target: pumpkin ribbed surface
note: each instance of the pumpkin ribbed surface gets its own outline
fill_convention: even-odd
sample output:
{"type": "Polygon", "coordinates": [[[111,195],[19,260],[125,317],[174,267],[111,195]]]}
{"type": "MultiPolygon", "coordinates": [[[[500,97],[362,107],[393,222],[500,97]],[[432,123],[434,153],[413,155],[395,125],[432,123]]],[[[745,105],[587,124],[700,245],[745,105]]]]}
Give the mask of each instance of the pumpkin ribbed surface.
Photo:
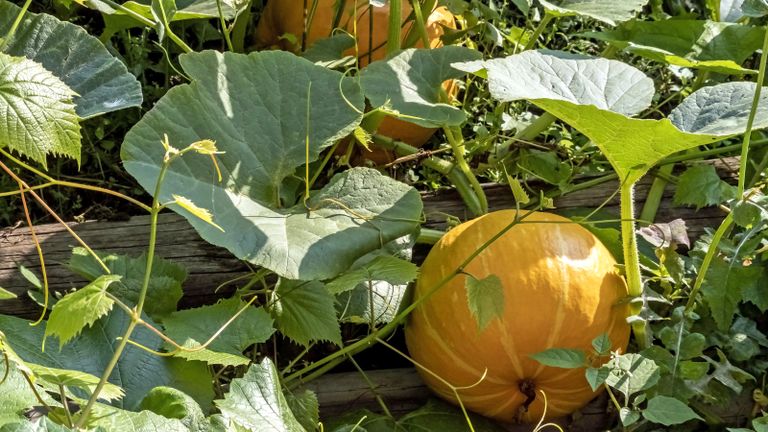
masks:
{"type": "MultiPolygon", "coordinates": [[[[619,304],[627,294],[626,285],[615,269],[615,261],[607,249],[588,230],[560,216],[536,211],[507,232],[478,255],[464,270],[478,280],[496,274],[504,289],[503,318],[494,320],[481,332],[469,309],[465,285],[466,275],[457,275],[413,312],[406,327],[406,339],[409,351],[416,361],[456,387],[468,386],[478,382],[487,369],[486,378],[473,387],[458,391],[462,401],[470,410],[504,421],[535,421],[543,414],[544,405],[539,390],[543,390],[548,398],[547,418],[567,414],[582,407],[595,396],[584,376],[584,369],[563,369],[543,366],[528,356],[552,348],[570,348],[591,352],[591,340],[603,333],[608,333],[615,349],[625,350],[629,336],[629,327],[626,323],[627,307],[619,304]],[[535,394],[535,399],[524,408],[530,394],[535,394]]],[[[505,228],[515,217],[514,209],[491,213],[460,225],[447,233],[432,249],[422,267],[415,294],[416,300],[439,283],[485,242],[505,228]]],[[[427,385],[443,398],[455,402],[453,391],[432,376],[419,370],[427,385]]]]}

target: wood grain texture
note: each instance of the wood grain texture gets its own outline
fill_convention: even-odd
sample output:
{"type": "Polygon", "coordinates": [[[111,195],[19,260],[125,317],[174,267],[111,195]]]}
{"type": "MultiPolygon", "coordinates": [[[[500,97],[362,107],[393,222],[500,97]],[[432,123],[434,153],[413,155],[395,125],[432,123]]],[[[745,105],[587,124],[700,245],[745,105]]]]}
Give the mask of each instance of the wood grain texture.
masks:
{"type": "MultiPolygon", "coordinates": [[[[157,245],[157,255],[185,266],[190,275],[184,286],[185,293],[181,306],[190,306],[211,303],[218,297],[214,290],[221,284],[247,272],[246,266],[224,249],[213,246],[202,240],[184,218],[172,213],[160,215],[157,245]]],[[[23,294],[31,287],[20,275],[17,268],[22,264],[40,276],[40,265],[29,231],[26,227],[0,229],[0,286],[19,295],[19,299],[0,301],[0,313],[31,317],[39,313],[39,308],[23,294]]],[[[68,224],[94,250],[137,256],[147,249],[149,237],[149,216],[139,216],[123,222],[97,221],[68,224]]],[[[77,243],[59,224],[37,225],[36,230],[45,254],[50,286],[53,290],[65,290],[83,286],[85,281],[72,273],[64,266],[77,243]]],[[[673,189],[668,187],[657,216],[658,223],[678,218],[686,219],[692,238],[700,235],[706,227],[716,227],[725,214],[717,208],[696,209],[672,206],[673,189]]],[[[428,228],[441,228],[445,226],[446,214],[465,220],[471,216],[456,192],[448,190],[443,192],[423,195],[428,228]]],[[[584,190],[570,193],[555,200],[555,206],[560,210],[597,207],[616,192],[619,183],[612,181],[584,190]]],[[[491,210],[514,207],[514,199],[507,185],[489,184],[484,186],[491,210]]],[[[738,169],[738,161],[731,158],[713,161],[722,178],[731,180],[738,169]]],[[[646,176],[636,187],[636,201],[641,204],[647,195],[652,179],[646,176]]],[[[619,197],[615,195],[603,208],[618,216],[619,197]]]]}

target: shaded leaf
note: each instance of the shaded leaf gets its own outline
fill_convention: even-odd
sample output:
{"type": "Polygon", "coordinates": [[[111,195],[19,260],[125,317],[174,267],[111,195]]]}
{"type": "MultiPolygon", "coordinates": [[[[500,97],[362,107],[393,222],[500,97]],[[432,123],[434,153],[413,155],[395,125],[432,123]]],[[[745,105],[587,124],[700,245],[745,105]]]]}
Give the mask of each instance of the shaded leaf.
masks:
{"type": "Polygon", "coordinates": [[[712,165],[706,164],[689,167],[679,178],[674,197],[675,204],[682,205],[693,205],[698,209],[702,207],[717,205],[722,203],[734,197],[735,194],[732,187],[726,183],[721,179],[712,165]]]}
{"type": "Polygon", "coordinates": [[[463,111],[446,103],[440,96],[443,91],[442,84],[445,80],[462,77],[466,73],[452,67],[452,63],[472,61],[481,58],[480,52],[459,46],[447,46],[434,49],[405,49],[388,60],[373,62],[363,69],[360,75],[361,85],[366,97],[374,108],[385,107],[400,113],[403,120],[426,127],[441,127],[447,125],[460,125],[466,117],[463,111]]]}
{"type": "Polygon", "coordinates": [[[600,354],[604,354],[609,353],[612,347],[612,344],[608,333],[603,333],[592,340],[592,346],[596,353],[600,354]]]}
{"type": "Polygon", "coordinates": [[[146,410],[170,419],[179,419],[190,432],[201,432],[207,429],[205,416],[201,408],[193,398],[179,390],[168,387],[156,387],[149,392],[142,400],[138,410],[146,410]]]}
{"type": "Polygon", "coordinates": [[[94,408],[88,422],[86,423],[89,428],[101,428],[106,431],[137,432],[189,432],[189,430],[179,419],[170,419],[154,413],[150,411],[132,412],[104,405],[97,404],[94,408]]]}
{"type": "Polygon", "coordinates": [[[326,284],[326,288],[333,294],[338,294],[342,292],[354,289],[357,285],[371,281],[385,281],[395,285],[405,285],[415,280],[418,274],[418,266],[406,260],[391,256],[382,255],[374,258],[370,261],[360,266],[342,274],[326,284]]]}
{"type": "Polygon", "coordinates": [[[91,326],[100,318],[108,313],[114,305],[114,301],[107,296],[107,289],[113,283],[120,280],[121,276],[113,275],[104,275],[99,277],[85,287],[64,296],[53,307],[49,319],[45,327],[45,337],[58,336],[60,347],[64,345],[81,332],[84,327],[91,326]]]}
{"type": "MultiPolygon", "coordinates": [[[[140,106],[143,98],[140,84],[119,59],[111,55],[103,44],[86,32],[82,27],[65,21],[61,21],[49,15],[27,13],[5,52],[13,56],[22,56],[37,62],[65,83],[75,93],[74,102],[77,115],[84,119],[126,108],[140,106]]],[[[0,34],[5,35],[18,15],[20,8],[4,0],[0,4],[0,34]]]]}
{"type": "Polygon", "coordinates": [[[81,141],[79,121],[72,98],[76,94],[65,83],[45,69],[39,64],[23,57],[14,57],[0,52],[0,110],[3,114],[4,127],[0,129],[0,147],[6,147],[47,167],[46,156],[51,155],[67,156],[79,162],[81,141]]]}
{"type": "Polygon", "coordinates": [[[759,266],[753,266],[745,267],[739,263],[729,262],[720,257],[715,257],[712,262],[701,287],[701,295],[711,310],[712,316],[721,331],[726,331],[730,328],[733,316],[737,309],[738,304],[742,301],[744,291],[749,287],[756,285],[763,271],[759,266]]]}
{"type": "Polygon", "coordinates": [[[214,401],[225,419],[229,420],[251,431],[264,432],[305,431],[292,413],[282,393],[278,375],[276,369],[269,359],[265,358],[260,364],[253,364],[242,378],[232,380],[229,391],[223,400],[214,401]]]}
{"type": "Polygon", "coordinates": [[[178,146],[206,139],[213,140],[224,153],[216,156],[224,179],[219,183],[209,157],[189,153],[170,165],[158,199],[168,203],[173,193],[185,196],[201,207],[208,209],[223,232],[199,220],[177,206],[170,207],[185,216],[207,242],[227,248],[238,257],[292,279],[328,279],[347,269],[358,258],[390,241],[416,230],[422,206],[419,194],[412,188],[370,169],[356,168],[335,176],[323,189],[304,202],[286,186],[307,157],[305,147],[309,138],[309,162],[315,161],[321,151],[354,130],[361,120],[364,100],[355,81],[289,53],[273,51],[244,54],[206,52],[181,55],[180,61],[192,84],[176,86],[159,101],[126,136],[121,155],[127,170],[149,191],[153,191],[162,163],[164,150],[160,144],[166,132],[172,145],[178,146]],[[260,85],[253,85],[252,77],[260,77],[260,85]]]}
{"type": "Polygon", "coordinates": [[[370,283],[361,283],[351,290],[337,295],[337,309],[340,321],[355,323],[386,323],[391,321],[397,314],[406,296],[407,285],[397,285],[384,281],[375,281],[370,283]]]}
{"type": "Polygon", "coordinates": [[[302,345],[307,346],[313,341],[329,341],[341,346],[341,332],[334,305],[334,299],[322,283],[315,281],[304,282],[281,279],[275,291],[276,300],[273,307],[272,314],[281,333],[302,345]]]}
{"type": "Polygon", "coordinates": [[[305,390],[298,393],[289,392],[285,395],[287,403],[298,422],[308,431],[315,431],[320,421],[319,412],[319,403],[316,394],[310,390],[305,390]]]}
{"type": "MultiPolygon", "coordinates": [[[[182,286],[187,277],[187,271],[181,266],[155,255],[153,262],[153,267],[145,302],[144,311],[154,319],[160,319],[177,310],[177,304],[183,295],[182,286]]],[[[113,274],[122,276],[121,280],[110,286],[110,292],[126,304],[134,306],[138,300],[146,271],[146,254],[133,257],[112,254],[100,253],[100,257],[113,274]]],[[[72,255],[67,265],[70,270],[88,280],[92,281],[105,274],[104,270],[92,256],[83,248],[77,247],[72,249],[72,255]]]]}
{"type": "MultiPolygon", "coordinates": [[[[229,298],[212,305],[175,312],[163,321],[167,336],[183,347],[190,349],[198,349],[220,330],[220,328],[245,307],[244,311],[204,349],[193,351],[180,351],[174,355],[190,360],[197,360],[212,364],[235,366],[250,364],[250,359],[243,355],[243,351],[251,345],[267,341],[274,332],[271,316],[262,308],[248,306],[238,298],[229,298]]],[[[169,345],[168,350],[174,350],[169,345]]]]}
{"type": "Polygon", "coordinates": [[[680,424],[695,419],[702,419],[685,403],[677,399],[661,395],[657,395],[648,401],[648,405],[643,411],[643,417],[651,422],[661,424],[668,426],[680,424]]]}
{"type": "MultiPolygon", "coordinates": [[[[62,385],[68,387],[74,387],[83,389],[87,391],[89,395],[93,393],[101,378],[88,373],[72,370],[53,368],[29,363],[25,364],[31,371],[34,377],[54,386],[54,389],[58,390],[58,385],[62,385]]],[[[108,401],[120,399],[124,396],[123,390],[119,387],[110,383],[106,383],[99,394],[99,398],[108,401]]]]}
{"type": "Polygon", "coordinates": [[[40,404],[22,374],[12,362],[7,363],[0,360],[0,377],[7,375],[6,379],[0,384],[0,416],[0,426],[11,424],[18,422],[26,422],[27,418],[23,414],[30,407],[40,404]],[[10,371],[5,368],[10,366],[10,371]]]}
{"type": "Polygon", "coordinates": [[[628,52],[661,62],[682,67],[694,68],[727,74],[756,73],[740,65],[761,47],[764,31],[758,27],[722,22],[671,19],[660,21],[631,21],[622,24],[615,29],[602,32],[587,32],[587,36],[608,42],[628,52]]]}

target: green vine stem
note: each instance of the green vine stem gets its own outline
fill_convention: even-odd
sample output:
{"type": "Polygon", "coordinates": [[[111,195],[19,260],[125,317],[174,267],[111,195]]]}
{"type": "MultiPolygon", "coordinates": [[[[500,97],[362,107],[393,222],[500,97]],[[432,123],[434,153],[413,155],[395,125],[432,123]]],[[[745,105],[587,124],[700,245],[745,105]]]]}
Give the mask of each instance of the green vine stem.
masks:
{"type": "Polygon", "coordinates": [[[429,48],[430,44],[423,13],[422,8],[418,0],[409,0],[412,8],[416,24],[415,27],[419,37],[421,40],[425,48],[429,48]]]}
{"type": "Polygon", "coordinates": [[[641,221],[654,222],[657,213],[662,200],[664,191],[668,183],[666,177],[672,174],[675,166],[674,164],[667,164],[659,166],[658,170],[659,175],[655,177],[644,203],[639,218],[641,221]]]}
{"type": "Polygon", "coordinates": [[[402,0],[389,0],[389,13],[388,38],[386,46],[386,51],[388,57],[401,49],[401,30],[402,0]]]}
{"type": "Polygon", "coordinates": [[[26,0],[20,11],[9,30],[0,42],[0,52],[4,52],[6,48],[8,43],[12,40],[28,9],[31,4],[32,0],[26,0]]]}
{"type": "Polygon", "coordinates": [[[541,20],[526,44],[523,49],[523,51],[529,50],[535,47],[539,37],[540,37],[546,27],[549,23],[554,17],[554,16],[546,12],[544,16],[541,20]]]}
{"type": "Polygon", "coordinates": [[[222,0],[216,0],[217,11],[223,35],[229,51],[235,52],[230,34],[230,30],[227,25],[223,13],[221,4],[222,0]]]}
{"type": "Polygon", "coordinates": [[[737,196],[742,197],[745,190],[746,172],[747,168],[751,134],[765,76],[767,56],[768,52],[768,28],[766,28],[761,54],[760,62],[755,92],[753,99],[750,113],[748,119],[747,125],[742,144],[737,196]]]}
{"type": "MultiPolygon", "coordinates": [[[[629,296],[634,300],[642,300],[643,288],[638,249],[635,232],[634,205],[634,183],[623,182],[620,191],[620,205],[621,231],[624,261],[625,275],[627,282],[629,296]]],[[[646,332],[646,321],[638,320],[631,325],[640,349],[646,349],[650,344],[646,332]]],[[[630,316],[637,316],[642,310],[643,302],[632,302],[630,306],[630,316]]]]}
{"type": "Polygon", "coordinates": [[[459,128],[444,127],[443,130],[452,149],[457,166],[469,181],[476,196],[480,203],[479,212],[473,212],[475,216],[479,216],[488,212],[488,204],[487,199],[481,185],[472,171],[464,155],[465,149],[463,137],[460,130],[455,130],[459,128]]]}
{"type": "Polygon", "coordinates": [[[384,339],[394,331],[412,312],[455,277],[463,273],[465,268],[483,251],[515,226],[523,222],[534,211],[529,211],[522,214],[518,213],[517,217],[501,230],[471,253],[460,265],[425,293],[423,297],[416,299],[395,316],[391,321],[380,328],[373,331],[363,338],[303,368],[285,377],[283,381],[288,385],[294,382],[305,382],[309,380],[308,374],[317,369],[326,367],[330,363],[343,361],[346,356],[353,355],[364,350],[377,342],[377,339],[384,339]]]}
{"type": "Polygon", "coordinates": [[[545,112],[530,124],[515,135],[514,138],[527,141],[533,140],[550,126],[556,119],[556,117],[549,113],[545,112]]]}
{"type": "Polygon", "coordinates": [[[113,355],[81,413],[75,428],[82,428],[86,422],[92,409],[118,362],[135,328],[141,321],[141,316],[151,277],[157,240],[158,216],[163,207],[159,201],[160,189],[169,166],[175,158],[181,156],[184,152],[179,152],[173,156],[164,158],[163,164],[159,173],[153,196],[153,200],[150,213],[150,236],[147,254],[145,274],[137,303],[128,326],[114,351],[113,355]]]}

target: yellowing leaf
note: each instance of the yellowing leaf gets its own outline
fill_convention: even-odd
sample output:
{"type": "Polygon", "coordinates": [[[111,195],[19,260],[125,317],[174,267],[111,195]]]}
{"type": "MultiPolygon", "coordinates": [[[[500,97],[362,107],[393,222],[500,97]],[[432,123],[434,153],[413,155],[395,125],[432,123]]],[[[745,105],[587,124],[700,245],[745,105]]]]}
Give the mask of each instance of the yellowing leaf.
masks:
{"type": "Polygon", "coordinates": [[[190,200],[184,197],[178,195],[172,194],[176,205],[178,205],[199,219],[217,228],[223,232],[225,230],[213,222],[212,216],[209,210],[199,207],[190,200]]]}

